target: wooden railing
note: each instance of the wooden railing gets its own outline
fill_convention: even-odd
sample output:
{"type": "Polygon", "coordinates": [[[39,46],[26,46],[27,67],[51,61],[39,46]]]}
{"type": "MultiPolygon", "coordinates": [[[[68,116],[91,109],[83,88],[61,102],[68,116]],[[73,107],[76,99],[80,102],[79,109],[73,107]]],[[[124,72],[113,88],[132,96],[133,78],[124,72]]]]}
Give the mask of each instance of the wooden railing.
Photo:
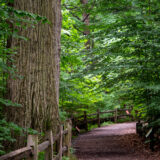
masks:
{"type": "Polygon", "coordinates": [[[99,108],[96,113],[91,114],[87,114],[86,110],[85,112],[84,110],[84,115],[78,117],[74,117],[72,120],[74,125],[77,126],[79,126],[81,128],[85,128],[83,129],[88,130],[88,123],[97,124],[99,128],[101,124],[101,123],[109,120],[114,121],[116,123],[119,118],[129,116],[133,118],[133,116],[131,114],[132,108],[128,108],[130,109],[121,109],[109,110],[101,112],[100,112],[99,108]],[[101,116],[99,115],[106,114],[108,113],[112,113],[112,116],[108,116],[103,118],[99,117],[101,116]],[[95,117],[96,115],[96,118],[91,118],[94,117],[95,117]],[[82,127],[80,126],[84,126],[82,127]]]}
{"type": "Polygon", "coordinates": [[[60,130],[58,134],[54,137],[52,133],[52,131],[47,132],[46,135],[46,141],[40,144],[38,144],[38,135],[29,135],[27,141],[27,146],[23,148],[16,150],[0,157],[0,160],[21,160],[25,158],[27,160],[38,160],[38,154],[43,151],[45,152],[44,156],[44,160],[62,160],[62,156],[64,155],[68,156],[70,155],[71,141],[72,124],[70,120],[68,120],[64,125],[60,126],[60,130]],[[58,155],[54,155],[54,147],[57,154],[58,155]],[[54,145],[54,144],[57,144],[55,148],[54,145]]]}

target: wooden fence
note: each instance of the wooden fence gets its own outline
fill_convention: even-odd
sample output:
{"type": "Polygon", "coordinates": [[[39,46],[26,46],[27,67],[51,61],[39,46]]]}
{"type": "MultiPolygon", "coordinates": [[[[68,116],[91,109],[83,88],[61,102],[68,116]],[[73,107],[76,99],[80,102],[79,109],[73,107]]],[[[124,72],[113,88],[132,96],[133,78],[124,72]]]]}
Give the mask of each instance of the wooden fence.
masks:
{"type": "Polygon", "coordinates": [[[109,110],[101,112],[100,112],[99,108],[96,113],[91,114],[87,114],[86,110],[85,112],[84,110],[84,115],[77,117],[72,119],[73,123],[75,126],[79,126],[80,128],[84,128],[87,132],[88,128],[88,123],[97,124],[99,128],[101,124],[101,123],[109,120],[114,121],[116,123],[119,118],[128,116],[132,118],[133,120],[133,117],[130,112],[132,111],[132,108],[128,108],[130,109],[121,109],[109,110]],[[108,114],[106,113],[110,113],[114,114],[111,116],[106,117],[108,118],[101,118],[100,115],[104,114],[108,114]],[[95,116],[96,116],[96,118],[91,118],[95,116]],[[84,127],[81,127],[82,126],[84,127]]]}
{"type": "Polygon", "coordinates": [[[0,157],[0,160],[23,160],[21,159],[30,160],[38,160],[38,153],[44,151],[45,155],[44,156],[44,160],[62,160],[62,155],[69,156],[70,154],[71,142],[72,124],[70,120],[69,120],[62,126],[60,126],[60,130],[58,134],[54,137],[52,134],[52,130],[47,133],[46,134],[46,141],[40,144],[38,144],[38,135],[29,135],[27,141],[27,146],[25,147],[9,153],[0,157]],[[57,155],[54,155],[54,148],[55,148],[55,152],[57,152],[57,155]],[[54,147],[54,145],[55,143],[57,147],[54,147]]]}

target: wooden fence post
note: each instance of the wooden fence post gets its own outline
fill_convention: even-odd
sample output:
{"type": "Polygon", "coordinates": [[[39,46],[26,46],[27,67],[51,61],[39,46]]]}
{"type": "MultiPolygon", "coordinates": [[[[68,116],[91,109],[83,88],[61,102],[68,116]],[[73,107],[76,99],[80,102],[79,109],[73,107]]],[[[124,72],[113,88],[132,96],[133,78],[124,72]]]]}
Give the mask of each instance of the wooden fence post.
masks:
{"type": "Polygon", "coordinates": [[[67,151],[64,155],[68,156],[69,158],[70,154],[71,143],[72,133],[72,121],[70,120],[69,119],[65,125],[65,128],[67,128],[68,132],[64,139],[64,145],[68,146],[67,147],[67,151]]]}
{"type": "Polygon", "coordinates": [[[84,120],[85,130],[88,131],[88,125],[87,118],[87,114],[85,110],[84,112],[84,120]]]}
{"type": "Polygon", "coordinates": [[[32,157],[28,160],[38,160],[38,135],[28,135],[27,144],[28,147],[33,147],[33,157],[32,157]]]}
{"type": "Polygon", "coordinates": [[[117,109],[116,107],[115,112],[114,122],[117,123],[117,109]]]}
{"type": "Polygon", "coordinates": [[[50,144],[48,148],[46,149],[45,154],[45,160],[53,160],[54,153],[53,152],[53,135],[52,130],[51,130],[47,132],[46,135],[46,139],[49,140],[50,144]]]}
{"type": "Polygon", "coordinates": [[[62,159],[63,150],[62,152],[63,146],[63,126],[61,124],[60,129],[60,134],[59,143],[60,141],[59,146],[59,160],[63,160],[62,159]]]}
{"type": "Polygon", "coordinates": [[[97,110],[97,122],[99,128],[100,126],[100,112],[98,108],[97,110]]]}

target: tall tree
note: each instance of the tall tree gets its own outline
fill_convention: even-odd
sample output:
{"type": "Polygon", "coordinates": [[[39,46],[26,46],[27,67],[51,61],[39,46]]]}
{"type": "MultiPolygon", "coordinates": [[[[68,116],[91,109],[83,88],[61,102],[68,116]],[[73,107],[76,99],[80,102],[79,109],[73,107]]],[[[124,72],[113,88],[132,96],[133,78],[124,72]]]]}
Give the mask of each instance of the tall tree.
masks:
{"type": "Polygon", "coordinates": [[[34,28],[29,26],[25,29],[21,28],[19,32],[21,36],[27,37],[28,41],[16,39],[12,39],[12,48],[16,48],[17,54],[13,57],[14,61],[13,65],[16,66],[17,74],[21,77],[14,79],[10,77],[8,84],[9,96],[12,101],[18,103],[23,106],[19,108],[13,108],[12,106],[7,114],[9,121],[12,121],[21,126],[27,128],[32,128],[41,131],[46,131],[47,129],[54,128],[54,132],[56,132],[58,127],[59,121],[58,105],[59,103],[59,65],[60,43],[61,17],[60,0],[33,0],[35,1],[27,0],[14,0],[14,8],[18,10],[22,10],[43,16],[47,17],[49,23],[42,24],[38,23],[34,28]]]}
{"type": "MultiPolygon", "coordinates": [[[[83,14],[83,20],[82,21],[84,22],[85,26],[83,34],[87,36],[89,36],[90,32],[89,27],[89,13],[87,13],[86,9],[88,8],[86,7],[88,3],[88,0],[81,0],[81,2],[83,5],[85,9],[85,12],[83,14]]],[[[88,40],[85,45],[86,45],[86,48],[89,49],[90,47],[90,41],[88,38],[88,40]]]]}

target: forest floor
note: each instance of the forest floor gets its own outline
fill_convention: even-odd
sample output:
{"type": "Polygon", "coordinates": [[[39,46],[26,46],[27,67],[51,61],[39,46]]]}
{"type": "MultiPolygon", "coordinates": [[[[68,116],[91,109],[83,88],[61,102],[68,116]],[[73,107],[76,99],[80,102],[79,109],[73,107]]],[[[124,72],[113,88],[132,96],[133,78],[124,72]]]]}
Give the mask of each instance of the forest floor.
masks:
{"type": "Polygon", "coordinates": [[[130,123],[123,123],[106,126],[94,129],[89,132],[80,135],[76,138],[73,141],[73,148],[75,149],[75,153],[78,160],[160,160],[160,153],[159,151],[155,152],[151,152],[148,146],[142,142],[142,140],[136,133],[136,123],[132,122],[130,123]]]}

